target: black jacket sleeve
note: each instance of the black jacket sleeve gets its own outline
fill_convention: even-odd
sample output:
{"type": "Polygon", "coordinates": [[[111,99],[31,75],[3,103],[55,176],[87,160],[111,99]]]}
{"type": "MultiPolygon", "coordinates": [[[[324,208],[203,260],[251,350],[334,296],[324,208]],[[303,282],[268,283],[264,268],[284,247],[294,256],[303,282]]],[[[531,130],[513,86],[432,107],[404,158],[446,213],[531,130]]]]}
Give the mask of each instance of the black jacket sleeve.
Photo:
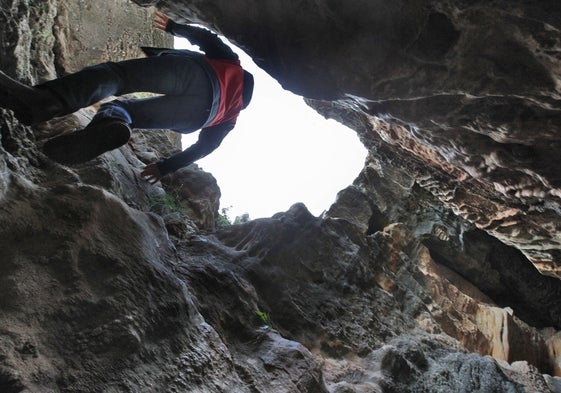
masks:
{"type": "Polygon", "coordinates": [[[205,54],[208,58],[219,59],[238,60],[237,54],[233,52],[231,48],[222,41],[217,35],[206,29],[195,26],[179,24],[169,19],[165,30],[175,36],[186,38],[193,44],[198,46],[205,54]]]}
{"type": "Polygon", "coordinates": [[[168,158],[157,161],[158,168],[162,176],[175,171],[182,167],[189,165],[197,160],[206,156],[218,148],[224,138],[234,127],[235,123],[228,122],[226,123],[222,123],[215,126],[209,127],[202,129],[199,135],[198,141],[183,151],[175,154],[168,158]]]}

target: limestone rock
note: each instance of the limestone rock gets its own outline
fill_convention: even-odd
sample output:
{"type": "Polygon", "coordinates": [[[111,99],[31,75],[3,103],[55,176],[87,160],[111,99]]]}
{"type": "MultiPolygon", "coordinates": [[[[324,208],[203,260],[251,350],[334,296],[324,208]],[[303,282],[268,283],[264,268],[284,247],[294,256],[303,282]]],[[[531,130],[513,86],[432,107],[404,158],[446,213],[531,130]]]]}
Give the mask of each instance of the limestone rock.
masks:
{"type": "Polygon", "coordinates": [[[355,129],[356,116],[362,117],[363,129],[357,130],[365,144],[384,168],[397,167],[412,175],[419,185],[439,198],[441,204],[504,242],[521,250],[543,274],[556,275],[559,252],[559,175],[556,169],[560,123],[559,86],[559,18],[561,11],[554,0],[540,2],[539,7],[526,1],[473,3],[460,0],[443,3],[438,1],[356,2],[352,5],[330,2],[304,2],[297,11],[271,0],[258,4],[217,0],[205,2],[195,0],[167,5],[173,12],[205,21],[242,45],[258,62],[286,88],[309,98],[337,100],[328,102],[309,100],[311,104],[329,116],[338,110],[343,112],[343,122],[355,129]]]}
{"type": "Polygon", "coordinates": [[[143,56],[139,46],[169,47],[173,45],[171,37],[166,35],[155,29],[151,29],[152,23],[152,13],[148,12],[137,7],[131,7],[130,2],[113,0],[105,3],[103,7],[96,6],[88,1],[80,0],[76,1],[60,1],[57,8],[56,23],[53,29],[56,39],[57,66],[60,72],[72,73],[84,67],[106,61],[113,61],[143,56]]]}
{"type": "Polygon", "coordinates": [[[185,167],[162,179],[165,189],[176,199],[179,209],[192,219],[200,229],[214,229],[218,214],[220,203],[220,190],[214,177],[210,174],[202,170],[195,164],[185,167]]]}
{"type": "MultiPolygon", "coordinates": [[[[53,163],[39,152],[43,140],[84,126],[93,113],[92,108],[33,128],[21,126],[9,111],[1,111],[0,128],[0,391],[105,392],[450,392],[558,392],[560,319],[558,175],[556,171],[559,98],[559,8],[555,1],[527,2],[408,1],[298,2],[298,7],[275,1],[135,1],[141,5],[156,5],[179,20],[191,19],[212,27],[246,48],[256,61],[288,88],[305,95],[309,104],[355,129],[370,152],[365,168],[322,217],[313,217],[302,203],[272,217],[214,229],[220,191],[213,177],[191,166],[152,187],[138,176],[142,166],[179,149],[178,141],[162,131],[135,132],[129,144],[85,164],[67,167],[53,163]]],[[[135,56],[136,44],[155,44],[161,37],[152,33],[149,10],[128,2],[106,1],[103,10],[86,1],[33,3],[15,0],[3,4],[0,20],[0,67],[13,76],[31,84],[98,61],[135,56]]]]}

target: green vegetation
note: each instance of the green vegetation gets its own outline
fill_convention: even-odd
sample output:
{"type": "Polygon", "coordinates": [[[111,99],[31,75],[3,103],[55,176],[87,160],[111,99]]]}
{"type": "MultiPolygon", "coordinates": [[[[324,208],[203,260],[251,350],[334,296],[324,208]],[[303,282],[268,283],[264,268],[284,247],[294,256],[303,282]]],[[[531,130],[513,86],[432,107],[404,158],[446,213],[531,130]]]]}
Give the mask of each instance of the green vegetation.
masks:
{"type": "Polygon", "coordinates": [[[166,210],[174,212],[181,212],[181,207],[177,200],[177,195],[173,193],[167,193],[156,195],[149,195],[149,204],[150,210],[159,211],[166,210]]]}
{"type": "Polygon", "coordinates": [[[218,227],[222,227],[232,225],[232,222],[228,214],[230,209],[233,207],[229,206],[221,209],[219,214],[217,218],[216,219],[216,226],[218,227]]]}
{"type": "Polygon", "coordinates": [[[271,325],[271,319],[268,313],[261,311],[257,310],[259,311],[256,311],[256,315],[261,319],[263,323],[267,325],[271,325]]]}
{"type": "Polygon", "coordinates": [[[229,212],[232,207],[233,206],[229,206],[221,209],[219,215],[216,220],[216,226],[219,227],[242,224],[250,221],[249,214],[246,213],[240,216],[236,216],[234,220],[230,219],[229,212]]]}

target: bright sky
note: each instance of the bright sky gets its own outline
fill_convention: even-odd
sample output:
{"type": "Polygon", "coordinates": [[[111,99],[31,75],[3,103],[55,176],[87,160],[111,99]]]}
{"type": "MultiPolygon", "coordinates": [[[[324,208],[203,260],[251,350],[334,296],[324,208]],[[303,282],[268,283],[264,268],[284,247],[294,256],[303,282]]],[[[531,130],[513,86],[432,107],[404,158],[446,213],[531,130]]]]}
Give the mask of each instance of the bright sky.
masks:
{"type": "MultiPolygon", "coordinates": [[[[351,184],[364,166],[366,151],[354,131],[333,120],[327,120],[303,102],[303,98],[283,89],[279,83],[254,64],[250,57],[236,48],[243,67],[254,75],[255,86],[251,104],[240,114],[235,128],[228,135],[217,150],[196,163],[215,177],[221,190],[221,208],[230,208],[228,214],[231,219],[248,212],[251,219],[270,216],[288,210],[294,203],[303,202],[314,216],[318,216],[334,202],[338,192],[351,184]]],[[[182,137],[183,149],[195,142],[199,132],[182,137]]],[[[187,40],[176,39],[176,48],[190,48],[187,40]]]]}

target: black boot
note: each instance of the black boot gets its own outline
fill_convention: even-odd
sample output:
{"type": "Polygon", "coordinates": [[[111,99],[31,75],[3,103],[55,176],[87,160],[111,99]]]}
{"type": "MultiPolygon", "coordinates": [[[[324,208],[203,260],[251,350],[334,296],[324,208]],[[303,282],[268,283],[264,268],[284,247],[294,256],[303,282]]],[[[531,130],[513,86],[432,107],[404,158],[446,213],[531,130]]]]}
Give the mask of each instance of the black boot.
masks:
{"type": "Polygon", "coordinates": [[[104,153],[117,148],[127,143],[131,135],[131,130],[127,123],[119,120],[111,119],[104,119],[89,124],[85,129],[51,139],[44,144],[43,149],[44,153],[53,160],[63,164],[76,164],[86,162],[104,153]]]}
{"type": "Polygon", "coordinates": [[[48,90],[25,85],[11,78],[0,71],[0,107],[8,109],[13,111],[16,118],[24,125],[30,125],[42,122],[64,114],[64,108],[62,103],[53,95],[48,90]]]}

